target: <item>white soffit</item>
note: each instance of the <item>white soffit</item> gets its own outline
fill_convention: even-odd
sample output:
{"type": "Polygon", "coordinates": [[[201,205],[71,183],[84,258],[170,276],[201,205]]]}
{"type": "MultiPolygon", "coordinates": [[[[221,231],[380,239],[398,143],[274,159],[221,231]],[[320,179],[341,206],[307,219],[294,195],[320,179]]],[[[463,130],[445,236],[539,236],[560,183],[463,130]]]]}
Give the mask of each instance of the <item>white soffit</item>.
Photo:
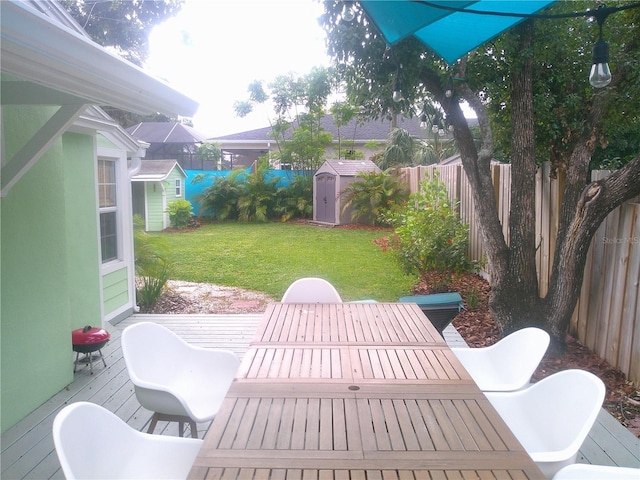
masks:
{"type": "Polygon", "coordinates": [[[20,78],[84,99],[89,103],[101,106],[106,105],[141,114],[146,114],[158,112],[171,116],[193,116],[198,108],[197,102],[148,74],[138,67],[110,52],[74,31],[50,19],[40,12],[21,2],[0,0],[0,63],[2,72],[10,73],[20,78]]]}

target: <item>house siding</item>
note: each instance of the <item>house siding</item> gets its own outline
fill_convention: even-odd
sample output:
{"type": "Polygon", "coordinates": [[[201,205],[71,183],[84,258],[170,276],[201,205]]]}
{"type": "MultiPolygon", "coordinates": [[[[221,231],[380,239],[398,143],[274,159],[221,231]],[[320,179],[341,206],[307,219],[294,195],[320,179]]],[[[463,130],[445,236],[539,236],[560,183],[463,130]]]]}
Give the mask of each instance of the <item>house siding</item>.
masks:
{"type": "Polygon", "coordinates": [[[126,267],[103,276],[103,291],[104,313],[106,318],[113,316],[113,314],[118,312],[122,307],[129,304],[129,285],[128,270],[126,267]]]}
{"type": "MultiPolygon", "coordinates": [[[[1,387],[2,391],[1,426],[3,432],[73,380],[73,356],[70,331],[92,322],[100,323],[100,287],[98,266],[97,221],[95,211],[95,149],[93,136],[71,133],[66,133],[54,143],[38,162],[15,184],[7,196],[0,199],[1,233],[2,337],[1,387]]],[[[27,138],[43,125],[55,109],[42,108],[2,107],[4,147],[8,158],[21,148],[27,138]]]]}
{"type": "Polygon", "coordinates": [[[163,182],[146,182],[147,222],[147,231],[161,231],[166,227],[165,220],[165,192],[163,188],[163,182]]]}
{"type": "Polygon", "coordinates": [[[167,204],[168,204],[178,199],[185,199],[185,193],[184,189],[185,185],[185,177],[183,176],[178,168],[174,168],[168,176],[165,182],[166,187],[167,191],[167,204]],[[176,180],[181,180],[181,195],[176,197],[176,190],[175,186],[176,180]]]}

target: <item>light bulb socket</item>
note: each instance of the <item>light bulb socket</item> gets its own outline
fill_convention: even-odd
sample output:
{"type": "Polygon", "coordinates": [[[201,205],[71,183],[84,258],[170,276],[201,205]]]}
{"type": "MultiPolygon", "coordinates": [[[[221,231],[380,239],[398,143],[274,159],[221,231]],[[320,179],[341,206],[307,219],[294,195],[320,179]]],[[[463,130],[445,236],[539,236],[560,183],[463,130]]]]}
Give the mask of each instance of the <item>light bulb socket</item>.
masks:
{"type": "Polygon", "coordinates": [[[404,100],[404,98],[400,89],[399,82],[396,80],[394,84],[393,91],[393,101],[397,103],[403,100],[404,100]]]}
{"type": "Polygon", "coordinates": [[[608,63],[609,59],[609,46],[607,42],[601,39],[595,43],[592,52],[592,64],[608,63]]]}

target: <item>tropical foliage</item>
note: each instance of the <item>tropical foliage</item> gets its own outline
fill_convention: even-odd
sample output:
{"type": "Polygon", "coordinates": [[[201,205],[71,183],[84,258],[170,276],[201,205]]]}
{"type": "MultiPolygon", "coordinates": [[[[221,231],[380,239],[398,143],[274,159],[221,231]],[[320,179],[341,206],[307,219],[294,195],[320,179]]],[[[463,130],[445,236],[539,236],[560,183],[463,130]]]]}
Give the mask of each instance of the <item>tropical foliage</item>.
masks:
{"type": "Polygon", "coordinates": [[[640,7],[629,1],[614,2],[627,9],[610,14],[606,25],[607,39],[612,53],[612,81],[608,87],[594,90],[588,83],[592,46],[598,35],[592,1],[556,2],[545,11],[545,18],[527,20],[481,46],[451,66],[413,37],[407,37],[390,47],[356,1],[354,19],[346,22],[341,15],[344,3],[338,0],[324,0],[325,13],[320,20],[327,33],[328,52],[339,66],[351,102],[361,106],[361,114],[367,118],[392,117],[416,111],[415,105],[438,103],[453,133],[471,189],[491,280],[490,312],[504,335],[529,324],[545,327],[559,345],[564,342],[581,288],[587,254],[595,231],[611,211],[640,193],[640,157],[635,140],[640,127],[640,90],[637,86],[640,69],[640,44],[637,32],[640,21],[640,7]],[[548,160],[564,176],[560,185],[563,201],[558,213],[557,242],[550,281],[543,295],[539,292],[536,260],[535,173],[541,161],[548,160]],[[512,189],[509,232],[504,232],[493,193],[490,161],[495,158],[512,162],[512,189]],[[590,183],[590,168],[601,158],[622,167],[607,178],[590,183]],[[480,139],[475,140],[461,107],[464,101],[477,113],[480,139]],[[392,98],[397,85],[405,99],[396,103],[392,98]]]}
{"type": "MultiPolygon", "coordinates": [[[[257,167],[252,173],[244,170],[235,170],[228,176],[214,177],[212,185],[204,190],[202,194],[195,197],[200,207],[200,216],[218,220],[264,221],[277,219],[285,221],[295,218],[310,218],[313,213],[312,191],[313,187],[313,177],[305,175],[296,175],[292,173],[293,177],[288,186],[278,187],[278,177],[269,177],[268,159],[263,157],[257,163],[257,167]]],[[[200,175],[193,180],[201,183],[208,176],[200,175]]]]}
{"type": "Polygon", "coordinates": [[[279,188],[277,205],[275,209],[276,213],[280,215],[280,220],[285,221],[295,218],[312,218],[313,214],[313,177],[306,175],[295,175],[288,186],[279,188]]]}
{"type": "Polygon", "coordinates": [[[151,308],[160,297],[165,286],[172,273],[170,266],[168,245],[162,237],[149,235],[145,230],[145,223],[142,217],[135,215],[133,219],[134,235],[134,247],[136,278],[136,295],[138,304],[144,308],[151,308]]]}
{"type": "Polygon", "coordinates": [[[342,193],[344,204],[343,211],[350,209],[352,221],[360,222],[368,220],[371,225],[389,226],[390,218],[402,208],[408,199],[409,193],[407,184],[399,176],[397,170],[389,170],[384,172],[362,172],[356,175],[356,181],[352,182],[342,193]]]}

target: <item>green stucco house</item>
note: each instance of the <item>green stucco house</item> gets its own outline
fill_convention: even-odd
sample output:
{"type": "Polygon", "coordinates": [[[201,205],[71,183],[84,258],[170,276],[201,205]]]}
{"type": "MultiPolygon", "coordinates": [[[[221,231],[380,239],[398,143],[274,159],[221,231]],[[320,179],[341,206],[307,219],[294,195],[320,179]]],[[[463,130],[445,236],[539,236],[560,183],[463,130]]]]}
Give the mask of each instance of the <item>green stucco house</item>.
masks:
{"type": "Polygon", "coordinates": [[[145,231],[161,231],[171,226],[167,208],[170,203],[176,200],[185,200],[185,182],[188,176],[176,160],[143,160],[140,170],[131,178],[132,182],[133,213],[141,216],[145,221],[145,231]]]}
{"type": "Polygon", "coordinates": [[[193,116],[197,103],[91,41],[60,5],[53,1],[1,1],[0,6],[1,126],[0,275],[1,430],[5,430],[73,381],[73,356],[70,332],[85,325],[101,326],[130,315],[136,307],[132,231],[131,177],[139,173],[146,146],[129,135],[98,107],[106,105],[141,114],[158,112],[173,116],[193,116]]]}

